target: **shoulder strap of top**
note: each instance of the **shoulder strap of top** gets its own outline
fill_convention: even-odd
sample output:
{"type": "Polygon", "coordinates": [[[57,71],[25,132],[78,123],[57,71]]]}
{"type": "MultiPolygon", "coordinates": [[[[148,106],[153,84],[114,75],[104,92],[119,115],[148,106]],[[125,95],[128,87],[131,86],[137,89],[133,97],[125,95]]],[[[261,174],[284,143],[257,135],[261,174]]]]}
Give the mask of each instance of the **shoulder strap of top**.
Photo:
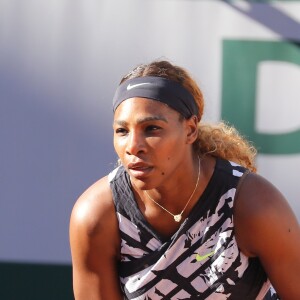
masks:
{"type": "Polygon", "coordinates": [[[241,187],[245,180],[247,176],[250,172],[247,168],[244,173],[240,179],[238,183],[235,197],[237,200],[238,194],[239,196],[239,192],[241,188],[241,187]]]}

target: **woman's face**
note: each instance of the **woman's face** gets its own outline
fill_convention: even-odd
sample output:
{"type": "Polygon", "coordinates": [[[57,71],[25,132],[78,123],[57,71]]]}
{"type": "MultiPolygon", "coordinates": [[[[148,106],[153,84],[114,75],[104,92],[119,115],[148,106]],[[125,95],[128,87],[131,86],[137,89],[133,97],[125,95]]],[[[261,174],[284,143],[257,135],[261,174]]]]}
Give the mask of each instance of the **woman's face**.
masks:
{"type": "Polygon", "coordinates": [[[154,100],[143,98],[131,98],[122,102],[116,110],[114,116],[114,147],[123,165],[129,173],[132,183],[137,187],[141,189],[146,189],[157,188],[171,182],[176,182],[176,178],[179,178],[185,174],[184,166],[191,153],[191,146],[195,139],[192,132],[196,130],[197,125],[194,119],[185,120],[181,120],[179,113],[164,104],[154,100]]]}

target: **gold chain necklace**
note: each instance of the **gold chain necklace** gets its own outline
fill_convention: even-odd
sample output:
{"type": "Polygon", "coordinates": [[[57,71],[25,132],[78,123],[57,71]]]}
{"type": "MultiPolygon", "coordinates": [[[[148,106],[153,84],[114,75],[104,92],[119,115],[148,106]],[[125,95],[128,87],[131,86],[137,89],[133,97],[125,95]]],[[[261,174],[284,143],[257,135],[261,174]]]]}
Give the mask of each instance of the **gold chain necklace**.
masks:
{"type": "Polygon", "coordinates": [[[168,213],[174,217],[175,222],[180,222],[182,218],[182,214],[183,214],[185,210],[192,198],[194,194],[197,189],[199,181],[200,175],[200,158],[198,155],[198,163],[199,161],[198,168],[198,175],[196,185],[184,208],[183,209],[180,214],[175,215],[169,211],[164,207],[153,199],[148,193],[145,189],[145,192],[149,199],[168,213]]]}

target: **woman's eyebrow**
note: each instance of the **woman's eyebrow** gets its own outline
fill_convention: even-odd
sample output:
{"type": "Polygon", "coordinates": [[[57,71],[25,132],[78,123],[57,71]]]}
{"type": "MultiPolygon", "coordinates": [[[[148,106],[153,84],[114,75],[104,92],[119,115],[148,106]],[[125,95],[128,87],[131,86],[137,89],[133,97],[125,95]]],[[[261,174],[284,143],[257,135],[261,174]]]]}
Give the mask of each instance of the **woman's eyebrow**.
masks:
{"type": "MultiPolygon", "coordinates": [[[[168,120],[164,117],[159,115],[157,116],[152,116],[140,118],[137,119],[137,124],[139,124],[151,121],[162,121],[166,123],[168,123],[168,120]]],[[[125,126],[129,123],[123,120],[115,120],[114,123],[122,126],[125,126]]]]}
{"type": "Polygon", "coordinates": [[[163,121],[167,123],[168,123],[167,119],[164,117],[159,115],[157,116],[151,116],[137,119],[137,123],[142,123],[152,121],[163,121]]]}

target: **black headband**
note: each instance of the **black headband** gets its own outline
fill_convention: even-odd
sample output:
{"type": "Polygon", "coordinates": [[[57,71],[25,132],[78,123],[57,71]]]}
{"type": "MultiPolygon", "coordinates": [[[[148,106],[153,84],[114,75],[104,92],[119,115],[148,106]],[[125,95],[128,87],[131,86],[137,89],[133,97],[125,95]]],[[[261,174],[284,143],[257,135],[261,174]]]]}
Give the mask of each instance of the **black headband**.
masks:
{"type": "Polygon", "coordinates": [[[147,98],[159,101],[166,104],[172,108],[177,111],[186,118],[190,118],[193,114],[194,115],[198,116],[198,108],[193,97],[190,92],[186,90],[183,86],[176,82],[165,78],[152,76],[145,77],[140,77],[127,80],[120,85],[117,89],[113,99],[113,110],[114,112],[121,103],[125,100],[130,98],[137,97],[147,98]]]}

